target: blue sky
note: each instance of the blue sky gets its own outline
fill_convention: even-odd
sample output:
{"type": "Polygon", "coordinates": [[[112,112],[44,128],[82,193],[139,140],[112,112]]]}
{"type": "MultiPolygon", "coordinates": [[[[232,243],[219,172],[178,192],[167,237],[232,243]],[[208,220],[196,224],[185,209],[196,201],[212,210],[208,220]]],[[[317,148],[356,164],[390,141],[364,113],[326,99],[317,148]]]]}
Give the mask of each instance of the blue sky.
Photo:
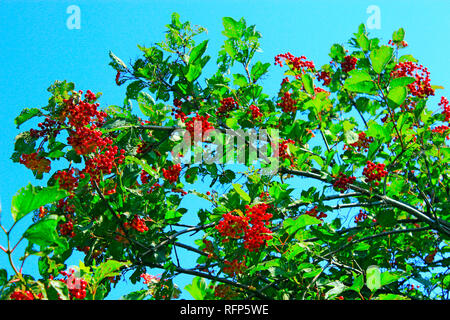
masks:
{"type": "MultiPolygon", "coordinates": [[[[264,52],[255,57],[264,62],[273,62],[274,55],[288,51],[296,55],[304,55],[320,66],[329,62],[328,51],[333,43],[346,43],[360,23],[365,23],[370,15],[366,11],[368,6],[375,5],[380,8],[381,28],[368,31],[387,43],[395,29],[402,27],[406,30],[406,40],[410,46],[403,52],[413,54],[421,63],[430,69],[432,84],[444,86],[429,103],[436,104],[441,95],[450,96],[448,77],[450,70],[449,57],[450,41],[450,0],[416,1],[412,0],[382,1],[319,1],[205,1],[75,1],[21,1],[1,0],[0,5],[0,52],[1,70],[0,83],[1,123],[0,155],[1,171],[0,196],[2,204],[2,221],[7,227],[10,223],[10,201],[15,192],[30,182],[37,184],[29,170],[9,159],[13,149],[14,138],[19,132],[12,121],[24,107],[41,107],[46,105],[49,97],[46,88],[56,80],[66,80],[74,82],[77,89],[102,92],[101,105],[122,104],[126,87],[117,87],[114,82],[115,73],[109,65],[108,53],[110,49],[127,63],[139,55],[136,44],[147,45],[163,40],[164,25],[169,22],[171,13],[175,11],[181,15],[181,19],[207,27],[210,41],[208,51],[212,58],[209,67],[214,67],[215,55],[223,40],[221,18],[227,16],[238,19],[244,16],[248,24],[255,24],[263,36],[261,43],[264,52]],[[67,14],[66,10],[69,5],[78,5],[81,11],[81,29],[72,31],[66,27],[67,14]]],[[[281,72],[272,66],[272,73],[263,81],[269,92],[274,92],[281,79],[281,72]]],[[[7,264],[5,255],[0,255],[0,266],[4,268],[7,264]]],[[[179,284],[183,288],[190,281],[183,278],[179,284]]],[[[19,230],[27,224],[30,220],[19,223],[19,230]]],[[[110,296],[117,299],[127,287],[119,293],[110,296]]],[[[0,244],[5,243],[2,234],[0,244]]]]}

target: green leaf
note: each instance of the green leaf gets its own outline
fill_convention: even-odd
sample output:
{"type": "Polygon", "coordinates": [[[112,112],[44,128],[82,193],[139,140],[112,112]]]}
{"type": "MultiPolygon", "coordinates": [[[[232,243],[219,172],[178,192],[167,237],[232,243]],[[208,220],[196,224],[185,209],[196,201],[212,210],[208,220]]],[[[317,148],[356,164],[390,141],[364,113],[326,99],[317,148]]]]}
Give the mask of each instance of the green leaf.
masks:
{"type": "Polygon", "coordinates": [[[392,89],[399,86],[406,86],[414,82],[415,80],[415,78],[411,77],[398,77],[400,78],[396,78],[392,79],[389,85],[390,88],[392,89]]]}
{"type": "Polygon", "coordinates": [[[153,108],[155,104],[155,100],[146,92],[140,91],[137,97],[138,104],[140,109],[145,116],[150,117],[154,116],[154,113],[153,108]]]}
{"type": "Polygon", "coordinates": [[[392,39],[395,42],[400,42],[404,40],[405,32],[403,28],[401,28],[398,30],[393,32],[392,39]]]}
{"type": "Polygon", "coordinates": [[[263,75],[266,73],[271,64],[269,63],[265,63],[263,64],[262,62],[258,61],[253,66],[251,70],[251,78],[254,84],[262,75],[263,75]]]}
{"type": "Polygon", "coordinates": [[[164,218],[165,222],[170,223],[176,223],[180,220],[183,215],[181,212],[174,210],[168,210],[167,212],[166,210],[165,216],[164,218]]]}
{"type": "Polygon", "coordinates": [[[69,291],[67,286],[64,282],[56,280],[48,280],[47,295],[50,301],[51,300],[69,300],[69,291]]]}
{"type": "Polygon", "coordinates": [[[364,278],[363,274],[359,274],[361,275],[356,276],[354,281],[353,282],[352,286],[347,289],[348,290],[357,291],[355,292],[360,292],[364,285],[364,278]]]}
{"type": "Polygon", "coordinates": [[[400,272],[388,272],[388,271],[382,273],[380,279],[381,286],[384,286],[397,281],[404,276],[404,273],[400,272]]]}
{"type": "Polygon", "coordinates": [[[189,61],[188,61],[190,65],[193,64],[198,64],[199,60],[206,50],[207,49],[208,41],[209,40],[204,40],[204,41],[200,43],[200,44],[193,48],[191,52],[189,57],[189,61]]]}
{"type": "Polygon", "coordinates": [[[244,75],[240,74],[233,74],[234,81],[233,83],[238,86],[240,87],[244,87],[248,85],[247,79],[244,75]]]}
{"type": "Polygon", "coordinates": [[[249,202],[251,201],[251,199],[249,195],[243,190],[241,185],[239,184],[232,184],[235,190],[240,196],[244,201],[249,202]]]}
{"type": "Polygon", "coordinates": [[[7,282],[7,272],[4,268],[0,269],[0,287],[4,286],[7,282]]]}
{"type": "Polygon", "coordinates": [[[388,103],[392,104],[393,102],[394,106],[400,106],[405,100],[407,95],[407,91],[406,87],[400,86],[398,86],[389,91],[387,98],[388,99],[388,103]]]}
{"type": "Polygon", "coordinates": [[[417,59],[412,56],[413,55],[407,54],[409,55],[404,55],[399,58],[399,62],[407,62],[405,61],[413,62],[417,63],[418,61],[417,59]]]}
{"type": "Polygon", "coordinates": [[[361,49],[365,52],[367,52],[369,50],[370,46],[370,41],[365,34],[359,34],[356,40],[361,49]]]}
{"type": "Polygon", "coordinates": [[[126,95],[127,98],[132,100],[136,100],[138,96],[138,94],[144,87],[145,89],[145,82],[141,81],[142,80],[138,80],[131,83],[127,86],[126,95]]]}
{"type": "Polygon", "coordinates": [[[306,226],[319,224],[323,222],[322,221],[316,218],[309,215],[304,214],[294,219],[293,218],[289,218],[284,221],[283,224],[283,228],[286,229],[286,232],[291,235],[294,234],[301,229],[305,228],[306,226]]]}
{"type": "Polygon", "coordinates": [[[369,128],[366,132],[367,136],[371,136],[375,138],[381,139],[386,142],[390,141],[391,135],[390,129],[377,123],[374,121],[369,121],[368,125],[370,127],[369,128]]]}
{"type": "Polygon", "coordinates": [[[195,300],[203,300],[205,296],[206,292],[206,282],[204,278],[196,277],[195,277],[192,282],[192,283],[185,286],[185,290],[188,291],[195,300]]]}
{"type": "Polygon", "coordinates": [[[367,72],[360,70],[355,70],[349,71],[350,78],[347,78],[344,84],[344,88],[350,91],[355,92],[362,93],[375,94],[377,90],[376,86],[367,72]]]}
{"type": "Polygon", "coordinates": [[[345,56],[345,50],[343,46],[339,44],[335,44],[331,47],[329,56],[335,61],[340,62],[345,56]]]}
{"type": "Polygon", "coordinates": [[[120,274],[121,269],[129,264],[129,262],[122,262],[114,260],[108,260],[108,261],[101,263],[97,268],[96,266],[95,271],[93,277],[94,284],[97,285],[104,279],[106,278],[115,276],[120,274]]]}
{"type": "Polygon", "coordinates": [[[373,292],[381,288],[381,272],[378,266],[369,266],[366,271],[366,286],[373,292]]]}
{"type": "Polygon", "coordinates": [[[172,27],[177,30],[181,29],[182,27],[182,23],[180,21],[180,15],[178,13],[174,12],[173,12],[171,16],[171,27],[172,27]]]}
{"type": "Polygon", "coordinates": [[[374,299],[377,300],[410,300],[410,298],[401,295],[393,294],[380,294],[379,296],[374,299]]]}
{"type": "Polygon", "coordinates": [[[31,212],[35,210],[44,205],[55,202],[69,195],[65,190],[62,190],[57,187],[43,187],[35,186],[28,184],[27,186],[20,189],[12,198],[11,211],[13,218],[16,222],[31,212]]]}
{"type": "Polygon", "coordinates": [[[192,82],[196,80],[201,74],[202,70],[201,66],[197,65],[190,64],[188,70],[187,74],[185,76],[187,80],[187,81],[192,82]]]}
{"type": "Polygon", "coordinates": [[[314,95],[314,88],[313,79],[310,74],[306,74],[308,73],[304,74],[303,74],[301,78],[302,78],[303,86],[304,84],[305,89],[309,94],[314,95]]]}
{"type": "Polygon", "coordinates": [[[393,48],[389,46],[381,46],[380,48],[373,50],[370,54],[370,58],[374,71],[379,74],[382,72],[391,59],[393,55],[393,48]]]}
{"type": "Polygon", "coordinates": [[[23,109],[19,116],[17,116],[14,120],[15,126],[16,124],[17,129],[19,129],[20,125],[32,118],[36,116],[41,116],[42,114],[42,112],[37,108],[27,108],[23,109]]]}
{"type": "Polygon", "coordinates": [[[23,236],[29,241],[43,248],[53,247],[56,255],[62,254],[64,252],[69,248],[69,246],[66,239],[59,236],[56,230],[57,226],[58,217],[54,215],[45,217],[47,218],[41,220],[36,223],[31,225],[25,232],[23,236]]]}
{"type": "Polygon", "coordinates": [[[224,35],[229,38],[234,39],[240,39],[243,34],[244,30],[244,26],[245,27],[243,23],[239,21],[239,22],[230,17],[224,17],[222,20],[223,25],[225,30],[221,33],[224,35]]]}

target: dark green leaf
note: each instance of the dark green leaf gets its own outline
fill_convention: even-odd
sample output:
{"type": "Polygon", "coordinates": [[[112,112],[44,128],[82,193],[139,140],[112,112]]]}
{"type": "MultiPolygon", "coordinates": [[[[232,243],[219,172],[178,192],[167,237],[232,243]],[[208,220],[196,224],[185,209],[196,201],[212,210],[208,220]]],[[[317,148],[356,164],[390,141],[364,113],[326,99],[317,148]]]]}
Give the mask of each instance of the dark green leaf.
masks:
{"type": "Polygon", "coordinates": [[[14,221],[18,221],[26,215],[44,205],[55,202],[69,195],[65,190],[62,190],[57,187],[43,187],[35,186],[28,184],[27,186],[20,189],[13,197],[11,207],[11,211],[14,221]]]}

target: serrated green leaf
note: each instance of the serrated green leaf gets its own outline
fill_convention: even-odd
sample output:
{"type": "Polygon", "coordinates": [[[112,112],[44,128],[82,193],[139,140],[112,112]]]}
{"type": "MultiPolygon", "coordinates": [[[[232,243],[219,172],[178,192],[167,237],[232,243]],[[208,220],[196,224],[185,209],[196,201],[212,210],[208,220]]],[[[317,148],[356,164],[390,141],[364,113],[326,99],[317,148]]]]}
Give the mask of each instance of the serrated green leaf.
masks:
{"type": "Polygon", "coordinates": [[[20,189],[12,198],[11,211],[14,221],[18,221],[31,212],[35,210],[44,205],[55,202],[69,195],[65,190],[62,190],[57,187],[43,187],[35,186],[28,184],[27,186],[20,189]]]}
{"type": "Polygon", "coordinates": [[[20,125],[24,123],[32,118],[36,116],[41,116],[42,114],[41,110],[37,108],[26,108],[22,110],[19,116],[17,116],[14,120],[15,126],[16,124],[17,129],[19,129],[20,125]]]}
{"type": "Polygon", "coordinates": [[[370,58],[374,71],[378,74],[382,72],[388,63],[391,59],[393,55],[393,48],[389,46],[381,46],[380,48],[373,50],[370,54],[370,58]]]}

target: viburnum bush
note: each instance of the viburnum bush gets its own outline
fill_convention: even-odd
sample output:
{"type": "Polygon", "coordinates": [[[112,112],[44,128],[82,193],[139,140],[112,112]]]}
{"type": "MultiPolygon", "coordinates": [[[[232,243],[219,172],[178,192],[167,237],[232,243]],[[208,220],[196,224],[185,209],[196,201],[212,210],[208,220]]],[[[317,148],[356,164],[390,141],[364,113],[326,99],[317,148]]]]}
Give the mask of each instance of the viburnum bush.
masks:
{"type": "MultiPolygon", "coordinates": [[[[347,44],[333,44],[328,55],[329,62],[320,67],[300,52],[280,52],[270,63],[255,60],[261,34],[243,19],[223,18],[225,41],[217,56],[216,69],[209,65],[208,40],[196,41],[206,29],[180,21],[179,14],[173,13],[164,41],[149,47],[138,46],[143,55],[128,65],[112,53],[110,64],[115,71],[115,84],[127,87],[123,106],[102,106],[99,93],[76,89],[73,83],[57,80],[49,89],[49,104],[42,108],[25,108],[14,121],[18,128],[27,122],[32,127],[17,135],[12,161],[33,171],[36,179],[46,179],[45,187],[29,185],[19,190],[12,200],[11,211],[14,222],[10,227],[2,226],[6,241],[0,248],[10,259],[12,273],[0,268],[0,293],[2,299],[26,300],[39,299],[104,299],[121,279],[142,283],[144,289],[126,294],[124,299],[176,299],[182,291],[176,286],[177,274],[193,276],[192,283],[184,288],[196,299],[329,299],[333,300],[408,299],[449,299],[450,180],[449,175],[450,149],[448,145],[450,110],[447,98],[440,97],[429,70],[410,54],[400,54],[407,46],[404,29],[396,30],[387,44],[370,36],[362,24],[347,44]],[[266,144],[269,159],[279,159],[279,165],[270,175],[262,172],[267,163],[255,164],[245,156],[244,171],[228,169],[225,161],[178,163],[178,156],[189,157],[184,151],[173,152],[184,136],[172,134],[181,129],[193,138],[197,127],[202,130],[198,139],[189,139],[187,145],[192,151],[207,148],[216,140],[227,139],[230,131],[263,130],[278,137],[266,144]],[[21,247],[12,242],[11,234],[18,221],[30,214],[35,215],[19,241],[27,242],[19,265],[12,255],[21,247]],[[39,275],[28,275],[24,264],[30,256],[36,256],[39,275]],[[274,78],[280,89],[273,97],[265,92],[263,84],[274,78]],[[67,264],[75,251],[85,257],[75,269],[67,264]],[[194,212],[189,204],[197,198],[210,205],[194,212]],[[182,236],[193,236],[193,244],[183,243],[182,236]],[[133,102],[139,107],[140,115],[133,113],[133,102]],[[150,270],[161,269],[161,274],[148,274],[150,270]],[[204,133],[216,129],[213,137],[204,133]]],[[[240,148],[251,148],[249,141],[240,148]]]]}

